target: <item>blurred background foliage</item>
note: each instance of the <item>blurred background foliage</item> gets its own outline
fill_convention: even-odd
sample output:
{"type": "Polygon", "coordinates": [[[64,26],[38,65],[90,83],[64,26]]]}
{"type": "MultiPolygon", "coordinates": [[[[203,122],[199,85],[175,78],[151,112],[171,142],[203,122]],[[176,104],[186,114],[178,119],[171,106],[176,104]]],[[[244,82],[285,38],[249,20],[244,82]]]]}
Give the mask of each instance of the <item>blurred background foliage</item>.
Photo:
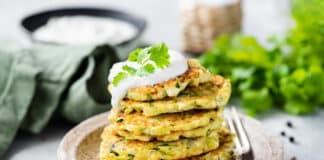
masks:
{"type": "Polygon", "coordinates": [[[289,30],[285,37],[281,37],[275,36],[269,37],[269,47],[262,46],[254,37],[240,34],[232,35],[223,35],[217,38],[215,42],[214,47],[200,58],[201,63],[213,73],[221,74],[231,79],[233,87],[233,95],[241,97],[242,103],[242,107],[251,115],[258,113],[267,111],[276,105],[288,113],[295,114],[303,114],[313,112],[320,106],[324,105],[324,96],[321,91],[324,91],[324,75],[323,66],[324,60],[323,56],[324,52],[324,1],[320,0],[293,0],[291,14],[295,22],[295,26],[289,30]]]}

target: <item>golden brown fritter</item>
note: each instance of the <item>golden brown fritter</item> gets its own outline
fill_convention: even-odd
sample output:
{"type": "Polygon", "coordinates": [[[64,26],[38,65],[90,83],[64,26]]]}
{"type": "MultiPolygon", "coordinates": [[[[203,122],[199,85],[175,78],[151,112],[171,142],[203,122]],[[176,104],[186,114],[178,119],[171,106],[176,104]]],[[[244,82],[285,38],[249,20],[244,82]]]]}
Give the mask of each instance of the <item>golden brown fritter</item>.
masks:
{"type": "Polygon", "coordinates": [[[148,117],[144,116],[140,113],[127,114],[113,110],[109,118],[111,122],[114,126],[115,130],[121,130],[125,131],[130,132],[135,135],[141,135],[141,134],[153,136],[161,136],[170,134],[176,131],[186,131],[194,129],[201,127],[207,126],[213,121],[223,117],[222,115],[223,113],[222,111],[210,110],[195,110],[184,112],[179,113],[163,114],[158,116],[148,117]]]}
{"type": "Polygon", "coordinates": [[[202,154],[218,148],[219,144],[219,133],[215,130],[209,132],[208,135],[201,137],[192,139],[188,138],[181,139],[177,141],[167,142],[162,142],[156,141],[146,142],[131,140],[126,140],[123,138],[116,135],[111,127],[107,126],[104,131],[102,135],[102,140],[100,152],[100,160],[112,160],[116,159],[121,160],[130,160],[128,159],[137,160],[158,160],[165,159],[163,160],[181,159],[202,154]]]}
{"type": "MultiPolygon", "coordinates": [[[[198,86],[199,84],[211,81],[212,77],[212,74],[205,69],[205,68],[200,65],[198,61],[194,59],[190,59],[189,61],[188,59],[188,67],[189,67],[188,71],[177,77],[158,84],[151,86],[145,86],[134,88],[129,89],[126,95],[125,99],[128,99],[136,101],[145,101],[158,100],[162,99],[166,97],[175,97],[183,90],[188,86],[198,86]]],[[[111,84],[108,88],[112,87],[111,84]]]]}
{"type": "Polygon", "coordinates": [[[184,160],[235,160],[236,158],[236,156],[234,150],[234,142],[233,140],[234,136],[228,129],[224,128],[223,128],[220,135],[219,134],[220,140],[220,146],[215,150],[205,153],[201,155],[183,159],[184,160]]]}
{"type": "Polygon", "coordinates": [[[206,83],[200,84],[199,86],[189,87],[184,90],[176,97],[168,98],[160,100],[146,102],[142,102],[131,100],[124,100],[120,101],[120,105],[121,109],[126,113],[138,112],[142,112],[144,116],[154,116],[166,113],[170,113],[181,112],[196,109],[211,109],[220,108],[226,105],[230,96],[231,92],[231,85],[229,80],[226,80],[219,76],[213,76],[213,81],[206,83]],[[218,82],[222,81],[222,83],[218,82]]]}
{"type": "Polygon", "coordinates": [[[175,141],[180,139],[181,138],[195,138],[199,137],[206,136],[209,130],[214,130],[220,128],[222,125],[223,119],[224,118],[220,117],[215,120],[211,121],[207,126],[204,126],[192,129],[193,130],[186,130],[174,131],[169,134],[156,136],[154,135],[138,134],[134,134],[134,132],[132,132],[125,130],[119,130],[118,127],[114,127],[115,130],[118,135],[128,140],[150,141],[154,140],[167,142],[170,141],[175,141]]]}

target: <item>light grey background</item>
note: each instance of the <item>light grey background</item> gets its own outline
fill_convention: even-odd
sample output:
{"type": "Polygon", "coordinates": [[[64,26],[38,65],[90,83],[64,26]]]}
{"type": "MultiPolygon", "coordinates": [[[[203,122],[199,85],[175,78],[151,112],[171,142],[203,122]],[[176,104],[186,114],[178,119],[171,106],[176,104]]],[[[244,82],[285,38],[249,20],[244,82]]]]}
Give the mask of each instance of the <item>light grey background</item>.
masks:
{"type": "MultiPolygon", "coordinates": [[[[149,42],[166,42],[171,48],[179,50],[181,48],[180,27],[179,4],[178,0],[0,0],[0,37],[5,38],[15,39],[19,41],[24,41],[26,37],[20,26],[20,19],[28,14],[48,8],[55,8],[65,6],[96,6],[114,8],[126,11],[146,18],[149,24],[143,39],[149,42]]],[[[298,160],[324,160],[324,155],[322,145],[324,142],[322,135],[324,135],[324,111],[322,110],[316,113],[304,116],[294,116],[288,115],[279,111],[274,111],[270,114],[260,115],[257,118],[274,134],[280,135],[280,131],[285,131],[290,136],[294,136],[298,144],[290,144],[287,138],[281,138],[285,145],[285,156],[287,160],[296,155],[298,160]],[[294,129],[288,129],[285,124],[288,120],[294,123],[294,129]]],[[[244,14],[243,27],[243,32],[252,35],[257,36],[262,43],[266,43],[266,38],[273,34],[282,35],[288,27],[292,25],[289,15],[289,0],[245,0],[243,3],[244,14]]],[[[49,126],[42,134],[37,136],[24,133],[20,133],[7,154],[4,159],[7,160],[56,160],[56,149],[62,137],[73,125],[61,124],[56,123],[49,126]]]]}

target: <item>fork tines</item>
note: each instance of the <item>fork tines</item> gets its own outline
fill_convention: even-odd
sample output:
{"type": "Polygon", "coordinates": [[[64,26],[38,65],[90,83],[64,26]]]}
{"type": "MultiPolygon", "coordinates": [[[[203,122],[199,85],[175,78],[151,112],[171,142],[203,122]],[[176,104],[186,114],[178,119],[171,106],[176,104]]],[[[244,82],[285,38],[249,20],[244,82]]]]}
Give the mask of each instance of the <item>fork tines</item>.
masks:
{"type": "Polygon", "coordinates": [[[250,151],[250,144],[246,133],[243,127],[242,123],[238,114],[235,108],[236,107],[231,107],[231,110],[225,118],[226,119],[226,123],[229,129],[236,135],[234,139],[235,146],[235,150],[238,155],[241,155],[246,153],[250,151]]]}

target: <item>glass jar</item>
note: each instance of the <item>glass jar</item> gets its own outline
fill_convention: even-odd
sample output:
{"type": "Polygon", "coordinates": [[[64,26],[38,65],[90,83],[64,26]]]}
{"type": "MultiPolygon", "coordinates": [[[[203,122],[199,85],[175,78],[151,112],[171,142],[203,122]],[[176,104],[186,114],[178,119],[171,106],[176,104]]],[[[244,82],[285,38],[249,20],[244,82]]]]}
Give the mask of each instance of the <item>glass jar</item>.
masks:
{"type": "Polygon", "coordinates": [[[182,41],[182,46],[183,50],[187,53],[192,53],[197,54],[202,53],[212,47],[214,43],[214,39],[218,36],[224,33],[231,33],[235,32],[240,31],[241,27],[242,12],[241,9],[241,0],[180,0],[181,19],[182,41]]]}

